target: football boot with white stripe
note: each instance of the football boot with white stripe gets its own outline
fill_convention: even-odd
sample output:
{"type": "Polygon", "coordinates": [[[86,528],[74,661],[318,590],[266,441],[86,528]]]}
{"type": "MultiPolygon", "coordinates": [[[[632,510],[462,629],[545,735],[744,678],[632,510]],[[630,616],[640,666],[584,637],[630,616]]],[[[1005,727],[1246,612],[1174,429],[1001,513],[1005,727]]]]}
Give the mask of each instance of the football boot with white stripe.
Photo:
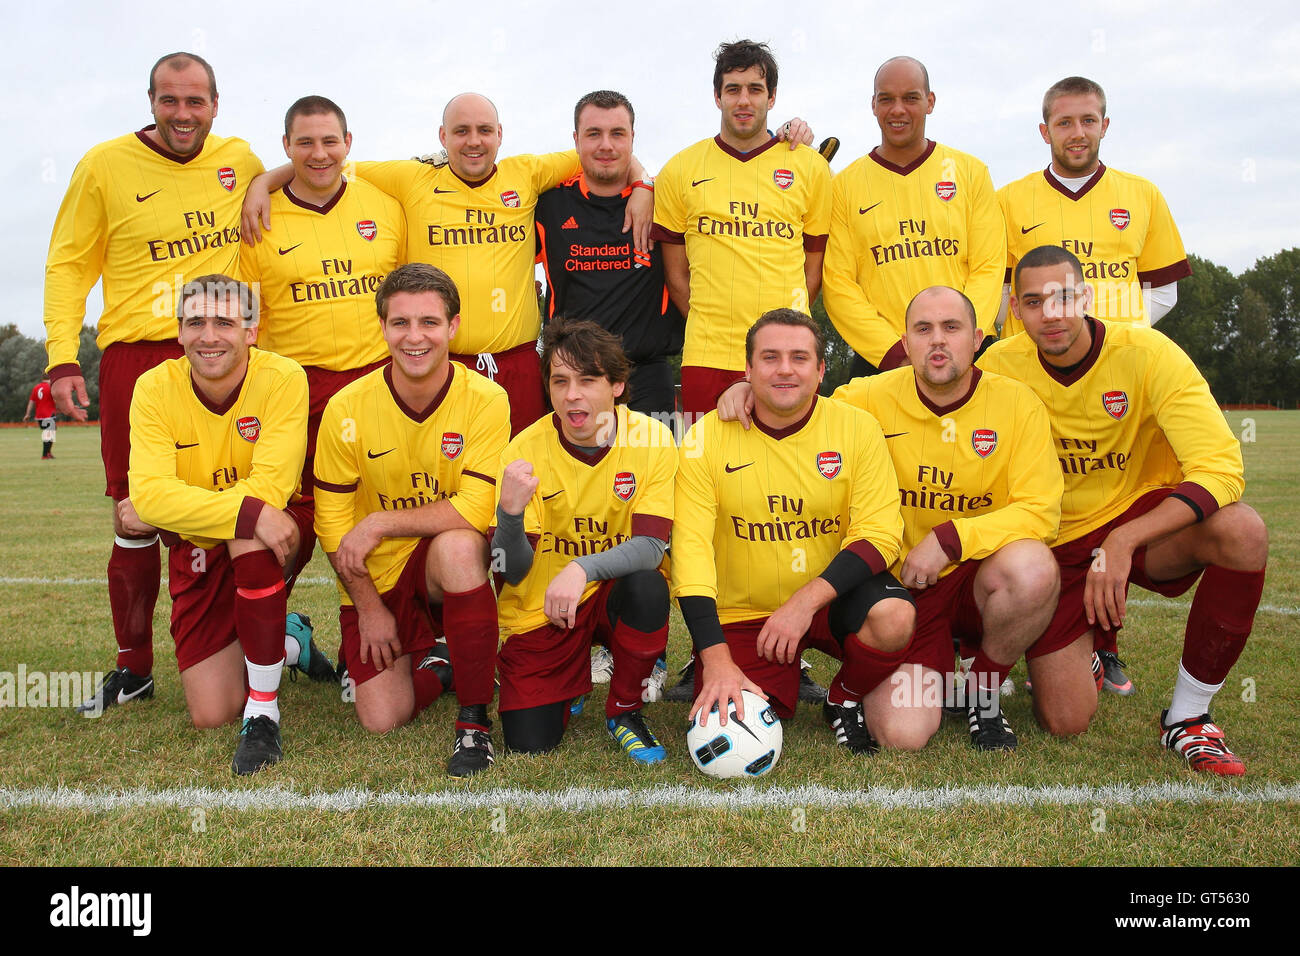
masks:
{"type": "Polygon", "coordinates": [[[1183,755],[1193,770],[1225,775],[1245,775],[1245,763],[1228,749],[1222,729],[1217,726],[1208,712],[1197,717],[1167,725],[1165,721],[1168,711],[1164,710],[1161,715],[1161,744],[1167,748],[1183,755]]]}

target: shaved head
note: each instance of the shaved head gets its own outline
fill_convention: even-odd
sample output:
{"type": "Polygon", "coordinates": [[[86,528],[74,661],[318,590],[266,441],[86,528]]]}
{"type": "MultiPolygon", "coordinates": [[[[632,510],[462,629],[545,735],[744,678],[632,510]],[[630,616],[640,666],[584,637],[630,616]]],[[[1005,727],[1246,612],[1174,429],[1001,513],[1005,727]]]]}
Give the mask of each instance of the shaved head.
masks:
{"type": "Polygon", "coordinates": [[[918,60],[912,57],[903,55],[894,57],[884,62],[877,70],[873,83],[874,90],[880,90],[881,75],[887,72],[892,74],[906,66],[916,71],[919,75],[921,88],[926,93],[930,93],[930,86],[928,72],[924,65],[918,60]]]}
{"type": "Polygon", "coordinates": [[[499,115],[497,109],[490,99],[478,93],[467,92],[459,94],[448,101],[443,111],[442,118],[442,125],[447,127],[450,116],[462,109],[469,109],[480,110],[484,108],[490,110],[493,122],[499,123],[499,115]]]}
{"type": "Polygon", "coordinates": [[[448,155],[448,161],[454,173],[464,181],[476,183],[486,180],[495,168],[495,160],[502,141],[502,131],[496,106],[487,98],[478,93],[462,93],[452,98],[444,108],[442,125],[439,131],[439,139],[448,155]]]}
{"type": "Polygon", "coordinates": [[[928,311],[927,306],[946,310],[954,313],[964,313],[970,320],[973,329],[978,323],[974,306],[968,297],[960,291],[946,286],[933,286],[918,292],[908,304],[905,314],[905,322],[910,322],[916,310],[928,311]]]}

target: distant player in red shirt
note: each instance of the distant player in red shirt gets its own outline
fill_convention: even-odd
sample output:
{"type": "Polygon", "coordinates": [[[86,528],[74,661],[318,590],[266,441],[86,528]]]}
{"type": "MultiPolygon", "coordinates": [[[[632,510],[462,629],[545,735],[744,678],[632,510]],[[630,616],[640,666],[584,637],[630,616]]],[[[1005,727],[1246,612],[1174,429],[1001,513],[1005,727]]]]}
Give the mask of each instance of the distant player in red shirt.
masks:
{"type": "Polygon", "coordinates": [[[35,419],[42,430],[42,440],[43,444],[42,459],[53,459],[52,448],[55,438],[56,421],[55,414],[56,410],[51,391],[50,377],[46,373],[31,392],[23,420],[25,422],[31,419],[34,413],[35,419]]]}

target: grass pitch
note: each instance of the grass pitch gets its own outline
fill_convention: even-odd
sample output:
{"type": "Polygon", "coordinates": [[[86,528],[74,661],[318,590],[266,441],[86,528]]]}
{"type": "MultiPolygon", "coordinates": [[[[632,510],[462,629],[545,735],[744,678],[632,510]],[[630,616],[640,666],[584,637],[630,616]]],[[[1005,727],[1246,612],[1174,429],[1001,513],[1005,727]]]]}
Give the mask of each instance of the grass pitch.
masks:
{"type": "MultiPolygon", "coordinates": [[[[1229,413],[1247,461],[1247,501],[1263,514],[1273,539],[1263,606],[1247,649],[1215,701],[1214,715],[1247,765],[1247,777],[1225,781],[1194,774],[1157,744],[1156,720],[1173,684],[1187,606],[1137,590],[1120,648],[1139,693],[1125,700],[1105,693],[1090,733],[1071,741],[1054,740],[1036,728],[1023,689],[1004,703],[1021,745],[1014,754],[976,754],[960,724],[947,721],[925,752],[858,758],[834,747],[816,709],[804,706],[785,729],[785,752],[771,777],[743,787],[712,781],[694,771],[684,750],[685,705],[655,703],[646,713],[670,754],[662,766],[635,767],[617,749],[602,727],[604,688],[598,688],[557,752],[543,758],[501,754],[493,771],[462,784],[444,777],[455,701],[443,699],[406,727],[379,739],[363,732],[335,686],[286,681],[281,693],[286,760],[250,779],[235,779],[228,770],[236,731],[197,731],[188,720],[168,634],[165,589],[155,620],[157,697],[89,720],[63,707],[0,707],[0,864],[695,864],[715,862],[766,864],[1294,865],[1300,852],[1300,759],[1294,746],[1300,603],[1300,512],[1291,475],[1300,453],[1300,413],[1229,413]]],[[[40,461],[38,431],[0,429],[0,674],[105,670],[113,664],[104,568],[111,542],[96,429],[63,428],[52,461],[40,461]]],[[[313,616],[318,642],[332,657],[337,649],[337,603],[327,564],[318,553],[290,603],[313,616]]],[[[670,657],[680,664],[689,642],[678,620],[671,634],[670,657]]],[[[827,683],[834,663],[815,654],[815,677],[827,683]]]]}

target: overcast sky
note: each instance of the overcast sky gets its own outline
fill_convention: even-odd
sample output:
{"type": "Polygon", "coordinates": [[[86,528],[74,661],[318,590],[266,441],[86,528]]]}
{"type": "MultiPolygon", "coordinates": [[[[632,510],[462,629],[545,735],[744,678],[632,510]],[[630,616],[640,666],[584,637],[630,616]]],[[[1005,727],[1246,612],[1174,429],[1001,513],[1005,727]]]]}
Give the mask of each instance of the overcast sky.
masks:
{"type": "MultiPolygon", "coordinates": [[[[770,43],[781,67],[773,121],[797,114],[810,120],[818,139],[834,133],[843,141],[835,171],[879,142],[869,103],[873,70],[887,57],[905,52],[926,62],[937,102],[926,133],[987,162],[996,187],[1046,165],[1050,157],[1037,132],[1042,92],[1063,75],[1083,74],[1105,86],[1112,122],[1101,152],[1103,162],[1154,180],[1168,201],[1188,249],[1237,271],[1300,240],[1300,19],[1293,2],[1160,2],[1097,0],[1086,5],[1022,2],[957,4],[749,2],[563,3],[319,2],[118,2],[9,5],[3,75],[4,180],[10,188],[3,215],[3,321],[40,339],[44,258],[54,217],[76,162],[92,145],[148,124],[147,71],[158,55],[180,49],[201,53],[216,69],[221,101],[213,132],[247,138],[268,167],[280,163],[283,111],[298,96],[314,92],[334,98],[348,114],[355,159],[404,157],[434,149],[442,104],[458,91],[481,90],[501,107],[505,154],[570,147],[573,102],[589,90],[611,87],[627,94],[637,110],[636,154],[654,171],[678,150],[719,130],[711,89],[712,51],[720,40],[746,37],[770,43]],[[583,22],[583,9],[599,10],[600,21],[583,22]]],[[[87,313],[94,322],[102,304],[96,289],[87,313]]]]}

